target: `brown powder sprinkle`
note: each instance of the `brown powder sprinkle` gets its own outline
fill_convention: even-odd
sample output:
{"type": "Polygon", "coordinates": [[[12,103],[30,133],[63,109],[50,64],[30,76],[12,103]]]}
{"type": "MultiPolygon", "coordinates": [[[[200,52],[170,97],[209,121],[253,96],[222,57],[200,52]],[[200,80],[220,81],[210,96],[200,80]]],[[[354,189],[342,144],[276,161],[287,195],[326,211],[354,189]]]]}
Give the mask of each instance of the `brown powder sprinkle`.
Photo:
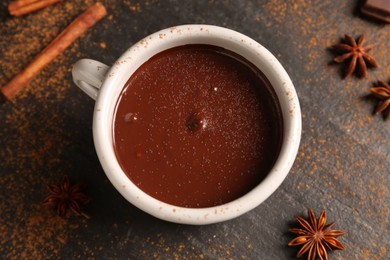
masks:
{"type": "Polygon", "coordinates": [[[101,42],[100,41],[99,46],[101,49],[105,49],[107,46],[106,42],[101,42]]]}

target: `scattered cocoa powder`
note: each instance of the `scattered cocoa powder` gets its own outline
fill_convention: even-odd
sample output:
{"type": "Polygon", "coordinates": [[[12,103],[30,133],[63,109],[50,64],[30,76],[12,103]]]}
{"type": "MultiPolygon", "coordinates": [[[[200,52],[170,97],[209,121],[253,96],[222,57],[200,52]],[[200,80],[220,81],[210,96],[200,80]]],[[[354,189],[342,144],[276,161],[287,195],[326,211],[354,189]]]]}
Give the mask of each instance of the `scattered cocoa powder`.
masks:
{"type": "MultiPolygon", "coordinates": [[[[0,157],[1,172],[0,185],[1,195],[0,206],[1,210],[0,227],[0,253],[2,258],[9,259],[36,259],[49,258],[54,259],[63,246],[68,243],[69,230],[77,231],[72,225],[85,225],[84,220],[70,219],[64,219],[57,216],[43,207],[41,203],[47,191],[45,184],[48,180],[59,180],[64,173],[64,169],[58,169],[65,150],[72,140],[60,126],[65,124],[61,109],[57,104],[69,98],[69,89],[74,88],[70,79],[71,66],[79,57],[79,41],[78,40],[30,82],[29,86],[18,94],[15,104],[5,103],[0,105],[7,113],[2,115],[2,121],[0,135],[1,142],[0,157]],[[29,100],[34,100],[34,106],[28,105],[29,100]]],[[[17,74],[76,17],[95,2],[91,0],[85,1],[64,1],[60,3],[21,17],[9,17],[5,19],[0,27],[0,86],[6,84],[11,78],[17,74]]],[[[6,7],[7,1],[1,1],[0,8],[6,7]]]]}

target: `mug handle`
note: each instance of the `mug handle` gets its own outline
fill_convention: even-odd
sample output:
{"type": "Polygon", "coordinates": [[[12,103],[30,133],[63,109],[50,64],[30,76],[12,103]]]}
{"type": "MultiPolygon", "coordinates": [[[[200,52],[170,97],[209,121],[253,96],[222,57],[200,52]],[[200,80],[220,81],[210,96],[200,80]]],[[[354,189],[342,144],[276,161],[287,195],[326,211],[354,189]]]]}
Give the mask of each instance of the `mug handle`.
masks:
{"type": "Polygon", "coordinates": [[[81,59],[75,63],[72,69],[72,75],[74,83],[85,93],[90,97],[95,100],[96,100],[101,86],[106,75],[110,67],[98,61],[90,59],[81,59]]]}

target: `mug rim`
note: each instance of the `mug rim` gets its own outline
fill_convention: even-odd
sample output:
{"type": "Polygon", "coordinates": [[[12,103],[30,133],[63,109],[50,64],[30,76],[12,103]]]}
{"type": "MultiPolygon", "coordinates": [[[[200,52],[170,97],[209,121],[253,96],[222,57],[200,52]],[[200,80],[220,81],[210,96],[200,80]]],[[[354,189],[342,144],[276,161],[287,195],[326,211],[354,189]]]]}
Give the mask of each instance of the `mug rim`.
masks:
{"type": "Polygon", "coordinates": [[[259,205],[265,200],[279,187],[286,177],[292,166],[298,151],[301,135],[301,113],[297,94],[290,78],[285,70],[273,54],[260,44],[247,36],[230,29],[213,25],[199,24],[189,24],[172,27],[158,31],[146,37],[133,45],[121,55],[108,72],[99,91],[93,115],[93,134],[96,152],[106,175],[110,181],[123,197],[135,206],[155,217],[168,221],[176,223],[201,225],[225,221],[239,216],[251,210],[259,205]],[[116,103],[125,83],[132,74],[126,72],[133,71],[157,53],[173,47],[188,44],[204,44],[216,45],[237,53],[247,59],[262,71],[270,82],[275,91],[281,107],[283,122],[283,137],[282,146],[274,166],[264,179],[254,188],[241,197],[232,201],[218,206],[203,208],[188,208],[172,205],[161,201],[145,193],[130,180],[120,166],[115,154],[114,148],[112,144],[112,126],[114,114],[113,103],[116,103]],[[261,63],[263,67],[259,68],[261,63]]]}

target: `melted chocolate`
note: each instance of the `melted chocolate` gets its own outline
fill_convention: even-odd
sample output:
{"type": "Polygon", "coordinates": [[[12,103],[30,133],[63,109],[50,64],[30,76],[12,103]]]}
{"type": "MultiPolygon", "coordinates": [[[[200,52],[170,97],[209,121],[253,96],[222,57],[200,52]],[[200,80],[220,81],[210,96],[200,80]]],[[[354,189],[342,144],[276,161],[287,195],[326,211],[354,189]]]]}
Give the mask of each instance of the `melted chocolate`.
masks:
{"type": "Polygon", "coordinates": [[[269,82],[259,70],[243,58],[222,48],[208,45],[185,45],[164,51],[154,56],[139,68],[129,79],[125,85],[118,101],[114,119],[114,147],[119,163],[129,178],[141,189],[150,195],[164,202],[183,207],[207,207],[219,205],[233,200],[243,195],[255,187],[267,174],[274,164],[280,150],[282,135],[282,118],[279,104],[269,82]]]}

